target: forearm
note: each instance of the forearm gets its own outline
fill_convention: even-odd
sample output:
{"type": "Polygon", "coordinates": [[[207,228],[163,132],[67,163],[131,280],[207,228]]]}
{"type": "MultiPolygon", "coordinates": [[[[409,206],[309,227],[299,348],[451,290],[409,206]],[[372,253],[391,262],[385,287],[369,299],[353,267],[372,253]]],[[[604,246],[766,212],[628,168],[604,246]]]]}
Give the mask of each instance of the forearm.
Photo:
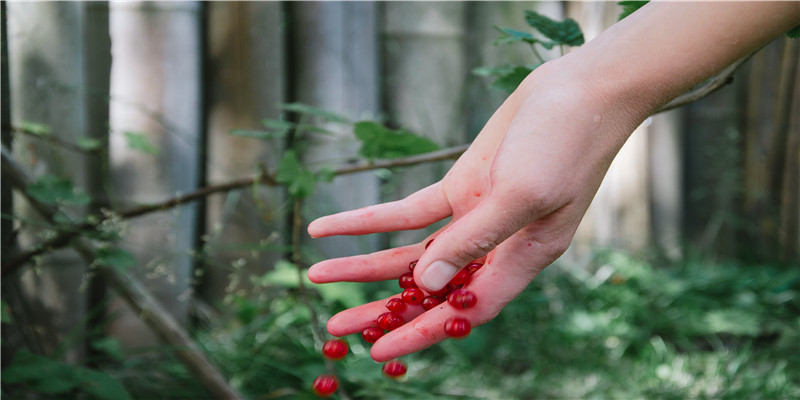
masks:
{"type": "Polygon", "coordinates": [[[560,68],[568,69],[593,91],[607,97],[612,107],[625,106],[633,119],[643,119],[667,102],[800,23],[800,2],[655,2],[647,5],[632,15],[615,25],[587,44],[559,60],[560,68]]]}

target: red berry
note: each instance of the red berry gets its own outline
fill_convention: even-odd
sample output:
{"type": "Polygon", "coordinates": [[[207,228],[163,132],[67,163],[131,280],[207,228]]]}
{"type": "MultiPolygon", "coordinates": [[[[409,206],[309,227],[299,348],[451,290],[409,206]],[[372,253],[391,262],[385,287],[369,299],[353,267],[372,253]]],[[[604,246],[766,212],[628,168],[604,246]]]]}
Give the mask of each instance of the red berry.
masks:
{"type": "Polygon", "coordinates": [[[426,243],[425,248],[426,249],[433,243],[434,239],[432,239],[426,243]]]}
{"type": "Polygon", "coordinates": [[[362,337],[366,342],[371,343],[375,343],[385,333],[383,329],[373,326],[365,328],[362,332],[362,337]]]}
{"type": "Polygon", "coordinates": [[[421,289],[417,288],[408,288],[403,291],[401,295],[402,299],[405,303],[410,304],[416,305],[421,304],[425,296],[425,294],[421,289]]]}
{"type": "Polygon", "coordinates": [[[409,270],[412,271],[414,270],[417,264],[418,260],[413,260],[415,261],[410,262],[409,266],[409,270]]]}
{"type": "Polygon", "coordinates": [[[323,375],[318,376],[314,381],[312,385],[312,390],[317,396],[322,397],[329,397],[338,389],[339,383],[338,379],[332,375],[323,375]]]}
{"type": "Polygon", "coordinates": [[[454,290],[459,289],[467,285],[471,280],[471,273],[465,268],[463,268],[450,280],[446,286],[447,290],[454,290]]]}
{"type": "Polygon", "coordinates": [[[471,292],[465,289],[458,289],[448,294],[447,299],[450,304],[454,307],[458,309],[466,309],[474,307],[477,301],[477,297],[471,292]]]}
{"type": "Polygon", "coordinates": [[[337,361],[340,360],[346,356],[348,351],[349,346],[344,340],[340,339],[330,339],[325,342],[322,348],[322,352],[325,357],[333,361],[337,361]]]}
{"type": "Polygon", "coordinates": [[[403,325],[404,321],[401,316],[394,312],[389,312],[381,314],[377,319],[377,324],[379,328],[390,331],[395,329],[403,325]]]}
{"type": "Polygon", "coordinates": [[[441,298],[433,296],[428,296],[423,299],[423,300],[421,304],[422,306],[425,310],[429,310],[433,308],[442,302],[441,298]]]}
{"type": "Polygon", "coordinates": [[[400,298],[394,298],[392,299],[391,299],[387,302],[386,307],[389,311],[391,311],[399,313],[405,310],[407,307],[406,303],[400,298]]]}
{"type": "Polygon", "coordinates": [[[407,370],[405,363],[399,360],[393,360],[384,364],[382,370],[383,374],[391,378],[396,379],[401,377],[406,374],[407,370]]]}
{"type": "Polygon", "coordinates": [[[471,329],[471,325],[469,321],[463,318],[457,317],[452,318],[445,322],[444,329],[446,334],[451,337],[456,338],[462,338],[466,336],[470,333],[471,329]]]}
{"type": "Polygon", "coordinates": [[[469,264],[463,269],[466,269],[471,274],[473,274],[483,266],[483,263],[473,262],[469,264]]]}
{"type": "Polygon", "coordinates": [[[402,275],[399,279],[399,286],[404,289],[410,288],[414,288],[418,287],[414,279],[413,275],[414,274],[410,272],[402,275]]]}

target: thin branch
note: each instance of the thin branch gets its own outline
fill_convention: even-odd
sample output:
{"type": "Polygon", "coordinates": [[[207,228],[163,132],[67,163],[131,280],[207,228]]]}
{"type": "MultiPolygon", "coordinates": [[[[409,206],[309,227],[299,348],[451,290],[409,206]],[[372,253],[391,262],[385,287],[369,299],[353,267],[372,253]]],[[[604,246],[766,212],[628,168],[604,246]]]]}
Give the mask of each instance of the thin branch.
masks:
{"type": "Polygon", "coordinates": [[[88,149],[83,148],[76,144],[62,139],[56,135],[50,134],[43,135],[28,129],[14,125],[9,125],[4,123],[2,126],[3,131],[16,134],[21,134],[35,138],[44,141],[44,142],[56,145],[70,151],[81,153],[96,153],[96,150],[88,149]]]}
{"type": "MultiPolygon", "coordinates": [[[[186,367],[215,398],[234,399],[242,398],[228,383],[188,334],[138,281],[111,267],[97,266],[97,271],[102,274],[116,291],[128,304],[139,318],[157,334],[163,342],[174,347],[178,356],[186,367]]],[[[32,182],[22,168],[14,162],[3,145],[2,150],[2,174],[18,188],[25,187],[32,182]]],[[[79,238],[71,244],[88,265],[93,265],[96,258],[96,248],[87,239],[79,238]]],[[[23,195],[35,210],[52,223],[58,210],[53,206],[41,202],[23,192],[23,195]]]]}
{"type": "MultiPolygon", "coordinates": [[[[88,231],[95,229],[110,217],[132,218],[153,212],[166,210],[201,199],[212,194],[221,193],[244,188],[257,184],[269,186],[277,186],[281,185],[274,179],[274,174],[263,173],[254,177],[239,179],[216,185],[208,186],[187,194],[176,196],[155,204],[139,206],[124,210],[107,213],[107,216],[99,216],[88,222],[80,223],[50,239],[35,245],[26,251],[15,254],[8,260],[2,263],[2,276],[4,277],[14,273],[33,258],[40,255],[65,246],[69,244],[71,240],[88,231]]],[[[350,163],[334,168],[333,173],[337,175],[344,175],[384,168],[390,168],[408,166],[424,163],[458,158],[469,146],[461,145],[424,154],[388,160],[383,160],[372,162],[368,161],[356,163],[350,163]]],[[[10,158],[3,150],[3,164],[10,158]]],[[[3,177],[7,175],[7,169],[3,168],[3,177]]],[[[26,187],[18,184],[13,186],[21,188],[26,187]]]]}
{"type": "Polygon", "coordinates": [[[738,69],[742,65],[754,55],[757,51],[738,60],[724,69],[719,73],[701,85],[677,97],[659,109],[654,114],[660,113],[680,107],[704,98],[712,93],[733,81],[733,75],[738,69]]]}

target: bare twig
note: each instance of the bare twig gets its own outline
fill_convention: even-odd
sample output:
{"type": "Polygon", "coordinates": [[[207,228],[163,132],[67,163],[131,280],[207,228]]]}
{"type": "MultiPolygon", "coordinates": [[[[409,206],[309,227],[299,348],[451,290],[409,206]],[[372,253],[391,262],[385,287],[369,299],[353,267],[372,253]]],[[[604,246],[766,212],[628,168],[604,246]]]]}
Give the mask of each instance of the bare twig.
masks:
{"type": "MultiPolygon", "coordinates": [[[[88,231],[95,229],[107,219],[113,216],[127,219],[137,217],[151,212],[162,211],[197,200],[216,193],[222,193],[247,187],[257,184],[269,186],[278,186],[273,174],[264,173],[254,177],[239,179],[224,183],[205,187],[193,192],[171,198],[155,204],[134,207],[129,209],[108,213],[108,216],[98,216],[88,219],[92,221],[78,224],[50,239],[35,245],[26,251],[16,254],[2,264],[2,276],[4,277],[14,273],[34,257],[65,246],[69,244],[71,240],[88,231]]],[[[390,168],[408,166],[430,162],[457,158],[467,149],[468,145],[463,145],[423,154],[395,159],[371,162],[349,163],[333,169],[334,175],[343,175],[384,168],[390,168]]],[[[7,153],[3,152],[3,162],[5,163],[7,153]]],[[[6,175],[4,167],[2,175],[6,175]]],[[[25,186],[14,185],[24,188],[25,186]]]]}
{"type": "Polygon", "coordinates": [[[702,84],[677,97],[662,107],[653,114],[659,113],[680,107],[704,98],[712,93],[733,81],[733,75],[739,67],[752,57],[757,51],[738,60],[724,69],[719,73],[702,84]]]}
{"type": "MultiPolygon", "coordinates": [[[[136,280],[113,268],[98,265],[98,272],[102,273],[116,291],[134,311],[136,315],[158,335],[164,343],[175,347],[178,356],[186,367],[215,398],[226,399],[237,399],[242,398],[230,385],[186,332],[142,285],[136,280]]],[[[2,146],[2,171],[4,178],[8,179],[16,188],[25,188],[31,181],[22,168],[17,165],[2,146]]],[[[96,249],[88,240],[79,237],[71,244],[88,265],[92,265],[95,259],[96,249]]],[[[41,202],[27,195],[23,189],[22,194],[36,211],[52,223],[57,211],[55,207],[41,202]]]]}

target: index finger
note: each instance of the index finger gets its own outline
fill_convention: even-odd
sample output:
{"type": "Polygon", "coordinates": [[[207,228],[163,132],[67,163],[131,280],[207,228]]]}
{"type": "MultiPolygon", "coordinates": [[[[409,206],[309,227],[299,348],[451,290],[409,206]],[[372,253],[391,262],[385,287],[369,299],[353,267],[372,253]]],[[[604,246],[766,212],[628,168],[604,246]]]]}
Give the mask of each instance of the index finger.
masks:
{"type": "Polygon", "coordinates": [[[452,211],[446,197],[441,188],[441,182],[437,182],[410,195],[404,199],[321,217],[311,222],[308,227],[308,233],[314,238],[336,235],[356,235],[403,230],[419,229],[430,225],[451,215],[452,211]]]}

